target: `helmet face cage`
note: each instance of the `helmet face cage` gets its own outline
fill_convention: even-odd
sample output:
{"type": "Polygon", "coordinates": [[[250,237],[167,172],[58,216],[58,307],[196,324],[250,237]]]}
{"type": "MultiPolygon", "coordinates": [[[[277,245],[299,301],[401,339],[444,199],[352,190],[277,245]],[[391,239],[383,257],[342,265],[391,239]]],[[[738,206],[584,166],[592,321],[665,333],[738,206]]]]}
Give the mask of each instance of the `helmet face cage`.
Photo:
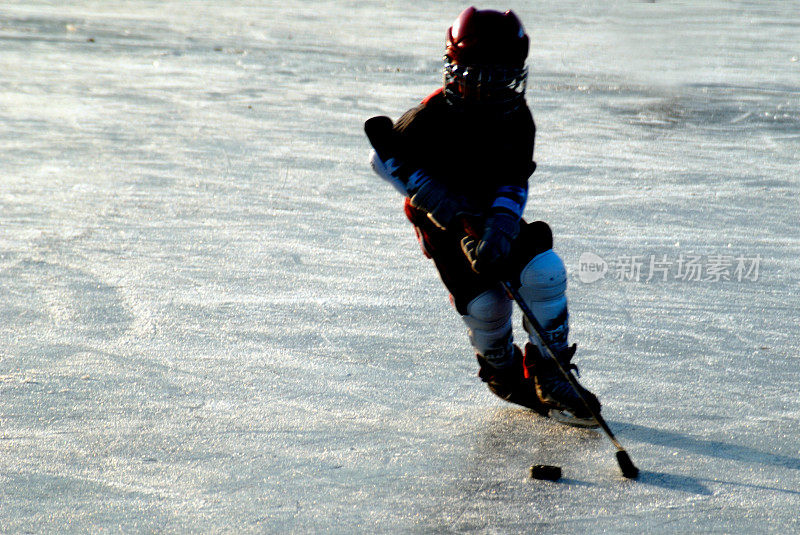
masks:
{"type": "Polygon", "coordinates": [[[508,113],[518,108],[523,101],[526,88],[527,70],[525,66],[519,67],[467,65],[461,65],[451,62],[446,56],[443,77],[444,92],[448,102],[459,107],[480,109],[508,113]]]}

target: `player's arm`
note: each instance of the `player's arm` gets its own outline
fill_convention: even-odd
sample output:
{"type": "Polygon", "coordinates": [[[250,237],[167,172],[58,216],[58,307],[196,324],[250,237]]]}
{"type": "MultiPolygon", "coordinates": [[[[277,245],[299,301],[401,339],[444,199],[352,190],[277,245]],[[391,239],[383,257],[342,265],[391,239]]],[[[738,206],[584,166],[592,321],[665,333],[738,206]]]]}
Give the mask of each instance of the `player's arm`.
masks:
{"type": "Polygon", "coordinates": [[[521,169],[512,174],[519,176],[517,180],[509,184],[504,184],[498,187],[484,221],[484,228],[479,241],[469,236],[462,241],[462,247],[476,272],[490,272],[498,270],[510,254],[512,242],[516,239],[520,230],[520,223],[527,200],[528,192],[527,178],[532,174],[536,166],[532,160],[526,170],[521,169]]]}
{"type": "Polygon", "coordinates": [[[448,228],[459,221],[463,216],[476,214],[476,211],[463,196],[455,194],[423,169],[411,162],[410,158],[402,155],[409,150],[403,150],[403,139],[393,128],[391,120],[387,117],[375,117],[365,122],[365,130],[373,148],[370,157],[370,162],[374,171],[402,194],[410,198],[412,206],[426,212],[430,220],[442,228],[448,228]]]}

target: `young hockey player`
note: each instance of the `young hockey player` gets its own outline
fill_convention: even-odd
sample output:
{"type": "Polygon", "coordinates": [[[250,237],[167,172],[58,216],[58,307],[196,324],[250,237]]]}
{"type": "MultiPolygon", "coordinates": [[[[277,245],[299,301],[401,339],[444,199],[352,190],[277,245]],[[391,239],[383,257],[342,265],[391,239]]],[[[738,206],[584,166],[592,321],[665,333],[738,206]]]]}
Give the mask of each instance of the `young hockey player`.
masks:
{"type": "MultiPolygon", "coordinates": [[[[521,219],[528,194],[528,180],[534,170],[533,154],[535,125],[525,99],[529,39],[515,13],[469,8],[463,11],[447,31],[443,86],[401,117],[394,126],[387,117],[373,117],[364,125],[374,149],[370,158],[374,170],[406,196],[405,212],[415,229],[425,255],[432,259],[465,324],[480,367],[479,376],[497,396],[573,425],[596,425],[581,396],[599,413],[600,404],[595,396],[576,382],[580,396],[543,349],[536,346],[538,338],[532,335],[523,352],[512,342],[512,302],[501,281],[511,282],[545,330],[546,342],[570,375],[576,346],[567,344],[568,323],[565,264],[553,250],[550,226],[540,221],[529,223],[521,219]]],[[[532,334],[532,326],[523,321],[524,328],[532,334]]]]}

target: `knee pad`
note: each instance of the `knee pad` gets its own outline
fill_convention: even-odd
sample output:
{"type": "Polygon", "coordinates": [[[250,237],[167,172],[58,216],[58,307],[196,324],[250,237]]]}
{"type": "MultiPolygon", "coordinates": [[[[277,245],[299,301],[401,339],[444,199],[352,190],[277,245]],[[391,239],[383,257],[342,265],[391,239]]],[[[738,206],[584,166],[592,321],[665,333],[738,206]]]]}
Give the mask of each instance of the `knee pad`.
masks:
{"type": "MultiPolygon", "coordinates": [[[[567,276],[565,266],[562,260],[553,250],[549,249],[537,255],[529,261],[520,274],[520,285],[519,293],[533,313],[536,319],[546,331],[547,342],[551,344],[554,350],[559,350],[567,346],[568,323],[567,300],[566,296],[567,276]]],[[[525,325],[526,331],[531,332],[531,326],[525,325]]]]}
{"type": "Polygon", "coordinates": [[[513,355],[511,351],[512,339],[512,303],[504,291],[498,288],[484,292],[469,302],[466,308],[467,314],[462,317],[468,328],[470,341],[475,350],[491,364],[501,368],[505,361],[513,355]]]}

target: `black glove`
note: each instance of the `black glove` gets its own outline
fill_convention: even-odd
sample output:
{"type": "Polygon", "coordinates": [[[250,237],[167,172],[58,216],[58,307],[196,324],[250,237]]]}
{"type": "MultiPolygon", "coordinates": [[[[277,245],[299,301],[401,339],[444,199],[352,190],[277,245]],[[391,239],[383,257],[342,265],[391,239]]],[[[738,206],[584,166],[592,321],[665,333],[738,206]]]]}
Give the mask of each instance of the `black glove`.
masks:
{"type": "Polygon", "coordinates": [[[479,241],[469,236],[463,239],[461,245],[464,253],[470,262],[473,270],[477,273],[499,275],[505,261],[509,256],[511,251],[511,244],[518,234],[520,227],[519,218],[515,215],[503,211],[491,214],[486,220],[482,237],[479,241]]]}
{"type": "Polygon", "coordinates": [[[464,196],[452,194],[447,188],[420,172],[417,179],[413,175],[409,181],[409,190],[411,205],[426,212],[430,220],[439,227],[444,229],[449,228],[452,223],[461,217],[478,215],[479,213],[467,200],[464,196]]]}

